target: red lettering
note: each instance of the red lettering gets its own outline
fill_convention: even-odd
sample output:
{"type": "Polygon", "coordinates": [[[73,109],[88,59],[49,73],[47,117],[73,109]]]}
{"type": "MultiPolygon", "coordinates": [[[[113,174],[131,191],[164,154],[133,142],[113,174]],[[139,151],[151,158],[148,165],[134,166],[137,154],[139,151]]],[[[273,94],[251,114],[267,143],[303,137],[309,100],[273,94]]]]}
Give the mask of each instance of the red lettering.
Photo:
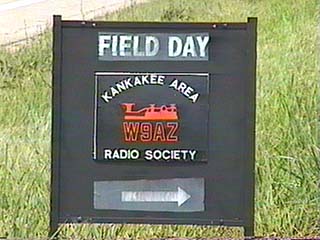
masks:
{"type": "Polygon", "coordinates": [[[141,128],[140,126],[141,132],[141,141],[146,142],[150,142],[152,139],[152,124],[150,123],[141,123],[141,128]]]}
{"type": "Polygon", "coordinates": [[[154,134],[153,139],[154,142],[160,142],[158,141],[162,142],[166,140],[165,131],[163,126],[162,123],[158,122],[157,122],[155,126],[154,134]]]}
{"type": "Polygon", "coordinates": [[[167,136],[167,141],[170,142],[177,142],[178,140],[177,132],[178,130],[178,126],[179,126],[177,122],[169,122],[171,123],[167,123],[167,126],[169,130],[167,136]]]}
{"type": "Polygon", "coordinates": [[[150,142],[154,142],[173,143],[178,142],[178,137],[177,135],[179,127],[179,122],[166,122],[168,123],[162,122],[123,122],[123,128],[124,140],[127,142],[143,142],[145,143],[150,142]]]}
{"type": "Polygon", "coordinates": [[[125,122],[123,123],[123,127],[124,137],[125,141],[129,142],[133,142],[137,141],[139,132],[139,127],[140,123],[134,122],[125,122]]]}

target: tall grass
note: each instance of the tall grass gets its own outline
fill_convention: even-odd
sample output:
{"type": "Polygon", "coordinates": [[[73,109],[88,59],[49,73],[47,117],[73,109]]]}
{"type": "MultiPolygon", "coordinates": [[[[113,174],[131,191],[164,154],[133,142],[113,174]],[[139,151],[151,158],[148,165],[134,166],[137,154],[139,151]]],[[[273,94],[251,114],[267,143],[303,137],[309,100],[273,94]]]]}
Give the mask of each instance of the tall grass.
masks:
{"type": "MultiPolygon", "coordinates": [[[[246,21],[248,16],[258,16],[258,22],[257,144],[256,183],[256,234],[260,236],[288,236],[295,237],[320,235],[319,217],[320,213],[319,177],[320,169],[317,133],[318,126],[317,103],[318,97],[319,63],[317,47],[317,27],[319,16],[319,3],[315,0],[227,0],[223,1],[215,0],[158,0],[144,5],[132,7],[106,16],[106,20],[145,21],[246,21]]],[[[50,114],[51,102],[51,35],[48,33],[16,52],[0,50],[0,237],[43,237],[47,235],[49,211],[50,134],[51,118],[50,114]]],[[[76,238],[110,238],[121,237],[132,238],[169,237],[241,237],[241,230],[209,227],[108,225],[102,226],[75,226],[69,225],[62,228],[61,236],[76,238]]]]}

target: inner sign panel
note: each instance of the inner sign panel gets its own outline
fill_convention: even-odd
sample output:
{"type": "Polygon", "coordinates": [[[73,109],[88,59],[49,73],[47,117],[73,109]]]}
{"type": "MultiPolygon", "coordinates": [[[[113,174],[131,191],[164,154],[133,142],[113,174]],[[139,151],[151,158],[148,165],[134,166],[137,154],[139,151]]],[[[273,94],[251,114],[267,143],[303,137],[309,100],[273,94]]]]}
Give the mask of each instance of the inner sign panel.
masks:
{"type": "Polygon", "coordinates": [[[116,160],[139,161],[177,161],[188,162],[193,161],[198,162],[208,161],[208,146],[209,86],[209,73],[130,73],[108,72],[97,72],[95,78],[95,101],[93,154],[95,160],[110,161],[116,160]]]}

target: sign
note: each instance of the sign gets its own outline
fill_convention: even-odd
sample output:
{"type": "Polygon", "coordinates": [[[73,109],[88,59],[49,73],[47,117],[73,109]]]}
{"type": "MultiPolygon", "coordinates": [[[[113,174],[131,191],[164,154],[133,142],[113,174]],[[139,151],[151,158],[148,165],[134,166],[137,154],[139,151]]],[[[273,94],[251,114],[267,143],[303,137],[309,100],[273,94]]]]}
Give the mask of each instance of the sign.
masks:
{"type": "Polygon", "coordinates": [[[93,154],[95,160],[116,160],[133,161],[137,160],[148,161],[207,161],[208,141],[208,116],[209,77],[208,73],[130,73],[108,72],[95,72],[95,110],[94,133],[94,147],[93,154]],[[195,113],[198,117],[194,118],[195,113]]]}
{"type": "Polygon", "coordinates": [[[159,224],[192,224],[242,226],[247,236],[253,236],[254,209],[255,103],[256,31],[256,18],[251,18],[245,23],[127,23],[84,21],[62,21],[60,16],[54,16],[53,108],[52,133],[52,178],[50,235],[54,234],[60,223],[136,223],[159,224]]]}

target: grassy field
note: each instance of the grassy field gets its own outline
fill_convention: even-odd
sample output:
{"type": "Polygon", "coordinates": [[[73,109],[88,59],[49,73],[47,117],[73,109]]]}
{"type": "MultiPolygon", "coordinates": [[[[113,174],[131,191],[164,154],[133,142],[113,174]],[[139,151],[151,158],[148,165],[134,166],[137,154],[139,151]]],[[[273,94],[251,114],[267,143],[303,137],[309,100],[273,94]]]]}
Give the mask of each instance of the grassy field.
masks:
{"type": "MultiPolygon", "coordinates": [[[[320,169],[317,133],[318,125],[317,105],[318,95],[319,65],[317,39],[317,26],[319,19],[319,4],[317,0],[200,0],[160,0],[140,6],[131,8],[106,16],[106,20],[134,21],[246,21],[248,16],[258,16],[258,23],[257,144],[256,185],[256,236],[320,236],[320,212],[319,177],[320,169]]],[[[13,53],[0,48],[0,237],[46,237],[48,228],[49,208],[51,105],[51,34],[48,33],[34,41],[31,45],[13,53]]],[[[108,238],[123,237],[128,238],[175,237],[242,237],[242,230],[235,228],[163,226],[134,226],[106,225],[103,227],[89,226],[65,226],[62,230],[62,236],[76,238],[108,238]]]]}

